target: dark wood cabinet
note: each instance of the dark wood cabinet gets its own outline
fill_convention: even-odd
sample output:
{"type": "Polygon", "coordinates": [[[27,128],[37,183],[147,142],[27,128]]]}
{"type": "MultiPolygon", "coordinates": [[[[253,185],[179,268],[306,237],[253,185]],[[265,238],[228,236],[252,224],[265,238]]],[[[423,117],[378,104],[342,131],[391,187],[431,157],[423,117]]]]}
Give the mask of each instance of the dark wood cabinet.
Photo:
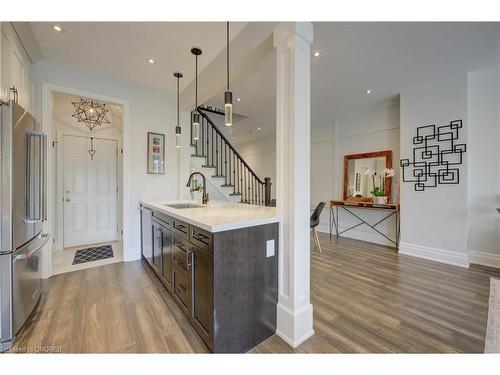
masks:
{"type": "Polygon", "coordinates": [[[171,230],[166,227],[161,227],[162,235],[162,276],[163,280],[162,280],[170,291],[172,287],[173,265],[172,244],[173,239],[171,230]]]}
{"type": "Polygon", "coordinates": [[[162,263],[163,241],[162,228],[160,224],[153,220],[152,223],[153,236],[152,257],[152,265],[156,272],[161,276],[162,270],[162,263]]]}
{"type": "Polygon", "coordinates": [[[152,220],[152,210],[146,207],[142,206],[141,209],[141,251],[142,255],[146,261],[150,264],[152,264],[152,243],[153,239],[152,220]]]}
{"type": "Polygon", "coordinates": [[[266,241],[274,240],[277,249],[278,235],[278,224],[275,223],[214,233],[209,232],[186,222],[152,210],[149,220],[145,212],[143,229],[143,247],[148,246],[147,226],[151,227],[152,249],[151,262],[147,258],[148,248],[143,248],[144,256],[198,334],[212,351],[218,353],[236,353],[245,352],[274,333],[276,329],[276,308],[278,292],[278,270],[277,253],[269,258],[266,251],[266,241]]]}
{"type": "Polygon", "coordinates": [[[191,259],[191,266],[192,270],[191,274],[192,290],[191,319],[191,323],[205,343],[213,350],[213,316],[214,312],[213,305],[213,257],[195,246],[192,246],[191,259]]]}
{"type": "Polygon", "coordinates": [[[182,309],[186,316],[190,317],[191,309],[191,260],[188,242],[175,233],[172,238],[173,266],[173,288],[174,298],[182,309]]]}

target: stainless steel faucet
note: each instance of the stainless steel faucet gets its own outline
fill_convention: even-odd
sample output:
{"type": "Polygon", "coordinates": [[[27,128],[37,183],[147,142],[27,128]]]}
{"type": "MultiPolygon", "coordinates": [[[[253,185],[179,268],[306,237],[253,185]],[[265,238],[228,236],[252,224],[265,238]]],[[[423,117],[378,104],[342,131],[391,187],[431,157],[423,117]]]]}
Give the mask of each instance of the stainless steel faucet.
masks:
{"type": "Polygon", "coordinates": [[[203,183],[203,187],[202,204],[208,204],[209,200],[208,195],[206,192],[206,179],[204,175],[200,172],[196,172],[198,171],[191,173],[190,175],[186,186],[189,187],[190,187],[192,179],[194,175],[200,175],[202,178],[203,183]]]}

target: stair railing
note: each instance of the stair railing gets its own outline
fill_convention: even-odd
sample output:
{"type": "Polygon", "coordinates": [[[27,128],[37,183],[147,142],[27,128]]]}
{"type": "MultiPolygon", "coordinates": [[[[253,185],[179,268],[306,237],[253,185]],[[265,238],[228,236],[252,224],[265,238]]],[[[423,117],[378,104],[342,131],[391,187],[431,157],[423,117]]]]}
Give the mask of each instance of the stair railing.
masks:
{"type": "Polygon", "coordinates": [[[262,180],[257,175],[210,118],[207,112],[213,113],[224,116],[224,112],[219,110],[199,106],[198,111],[201,118],[199,136],[198,140],[193,139],[193,116],[191,116],[191,144],[195,149],[195,153],[191,156],[205,158],[205,163],[202,167],[215,169],[215,174],[211,177],[223,179],[222,187],[233,187],[233,192],[229,195],[234,196],[240,196],[240,202],[249,204],[271,206],[271,178],[267,177],[262,180]]]}

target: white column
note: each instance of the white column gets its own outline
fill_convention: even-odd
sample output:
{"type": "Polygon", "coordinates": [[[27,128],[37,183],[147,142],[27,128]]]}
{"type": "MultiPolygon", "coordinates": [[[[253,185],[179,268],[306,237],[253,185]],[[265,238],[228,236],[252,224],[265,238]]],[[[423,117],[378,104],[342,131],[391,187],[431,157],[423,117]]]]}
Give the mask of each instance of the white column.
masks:
{"type": "Polygon", "coordinates": [[[279,298],[277,310],[277,334],[294,348],[314,334],[313,327],[313,309],[310,303],[310,232],[309,228],[310,188],[310,45],[313,39],[313,28],[312,23],[292,22],[279,24],[274,31],[274,45],[277,50],[277,96],[276,185],[277,208],[281,217],[280,227],[279,268],[279,298]]]}

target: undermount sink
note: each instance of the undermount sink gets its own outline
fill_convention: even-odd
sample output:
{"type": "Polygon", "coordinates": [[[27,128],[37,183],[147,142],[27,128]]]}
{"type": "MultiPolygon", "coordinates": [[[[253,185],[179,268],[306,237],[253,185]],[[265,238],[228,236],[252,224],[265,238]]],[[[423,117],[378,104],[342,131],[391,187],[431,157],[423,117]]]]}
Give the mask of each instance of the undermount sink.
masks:
{"type": "Polygon", "coordinates": [[[176,209],[199,208],[207,207],[204,205],[188,203],[179,203],[177,204],[164,204],[164,206],[165,206],[176,209]]]}

